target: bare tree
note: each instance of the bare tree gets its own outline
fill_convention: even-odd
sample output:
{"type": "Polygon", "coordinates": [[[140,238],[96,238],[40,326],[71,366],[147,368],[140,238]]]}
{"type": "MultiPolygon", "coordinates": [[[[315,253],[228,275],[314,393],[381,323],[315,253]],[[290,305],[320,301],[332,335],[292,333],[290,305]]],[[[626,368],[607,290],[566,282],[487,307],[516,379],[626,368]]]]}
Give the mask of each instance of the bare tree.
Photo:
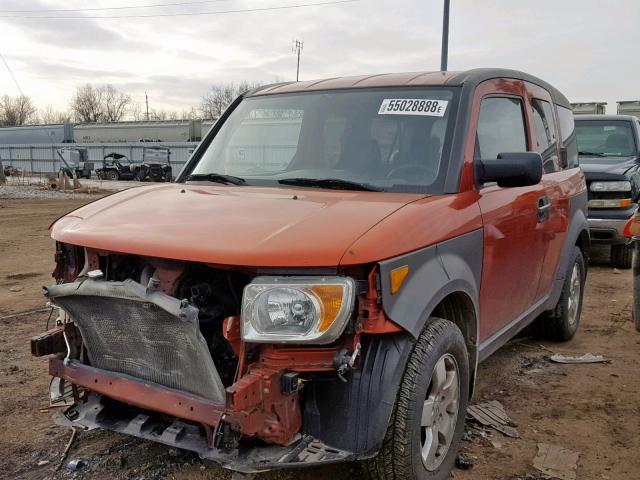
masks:
{"type": "Polygon", "coordinates": [[[69,112],[61,111],[56,111],[51,105],[47,105],[44,109],[40,111],[40,115],[39,122],[46,124],[58,124],[67,123],[71,122],[71,115],[69,112]]]}
{"type": "Polygon", "coordinates": [[[143,113],[143,110],[141,104],[137,102],[135,102],[129,107],[128,112],[128,118],[134,121],[141,121],[145,119],[146,117],[145,113],[143,113]]]}
{"type": "Polygon", "coordinates": [[[75,115],[76,121],[86,123],[93,123],[101,121],[104,117],[102,91],[91,84],[87,84],[78,87],[71,101],[71,109],[75,115]]]}
{"type": "Polygon", "coordinates": [[[104,85],[98,88],[102,89],[102,97],[104,104],[104,120],[108,122],[116,122],[122,120],[122,119],[126,113],[128,107],[131,103],[131,98],[129,95],[119,91],[111,85],[104,85]]]}
{"type": "Polygon", "coordinates": [[[131,102],[131,96],[119,91],[111,85],[107,85],[95,86],[91,84],[86,84],[77,88],[71,102],[71,108],[78,122],[90,123],[103,121],[112,122],[118,121],[122,119],[126,113],[127,108],[131,102]]]}
{"type": "Polygon", "coordinates": [[[13,126],[17,126],[32,122],[36,119],[37,110],[30,97],[23,95],[12,97],[5,95],[0,98],[0,120],[4,125],[13,126]]]}
{"type": "Polygon", "coordinates": [[[237,84],[225,84],[213,85],[208,93],[202,97],[200,105],[200,111],[204,119],[218,119],[226,109],[233,101],[237,96],[244,92],[260,85],[259,83],[251,83],[244,81],[237,84]]]}

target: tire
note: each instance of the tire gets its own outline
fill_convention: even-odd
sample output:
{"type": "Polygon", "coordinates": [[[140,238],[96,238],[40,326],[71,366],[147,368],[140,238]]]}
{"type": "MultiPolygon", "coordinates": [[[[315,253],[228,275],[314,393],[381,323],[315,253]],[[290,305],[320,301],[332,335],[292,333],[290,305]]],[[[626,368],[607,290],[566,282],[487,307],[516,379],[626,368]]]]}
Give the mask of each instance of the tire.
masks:
{"type": "Polygon", "coordinates": [[[536,321],[536,329],[539,335],[550,340],[562,342],[570,340],[577,332],[580,322],[586,276],[586,267],[582,251],[576,245],[574,249],[564,281],[561,294],[555,308],[542,314],[536,321]]]}
{"type": "Polygon", "coordinates": [[[449,321],[432,317],[419,337],[408,360],[383,445],[377,456],[363,462],[364,475],[373,480],[447,480],[453,467],[463,432],[469,393],[469,362],[464,337],[456,325],[449,321]],[[434,429],[438,424],[441,428],[437,430],[445,435],[436,434],[439,440],[437,448],[431,449],[425,461],[421,449],[429,450],[434,429]],[[424,419],[427,426],[436,416],[435,425],[422,427],[423,411],[428,404],[432,405],[433,416],[424,419]],[[453,372],[457,373],[457,392],[455,386],[453,372]],[[457,401],[442,403],[454,398],[457,393],[457,401]]]}
{"type": "Polygon", "coordinates": [[[109,170],[106,174],[107,179],[112,180],[114,181],[119,180],[119,175],[117,171],[113,170],[109,170]]]}
{"type": "Polygon", "coordinates": [[[135,172],[134,176],[134,180],[142,182],[143,180],[144,182],[144,176],[145,176],[141,169],[137,169],[135,172]]]}
{"type": "Polygon", "coordinates": [[[633,249],[631,245],[624,244],[622,245],[611,245],[611,263],[614,267],[623,269],[627,269],[631,268],[632,264],[632,259],[633,249]]]}

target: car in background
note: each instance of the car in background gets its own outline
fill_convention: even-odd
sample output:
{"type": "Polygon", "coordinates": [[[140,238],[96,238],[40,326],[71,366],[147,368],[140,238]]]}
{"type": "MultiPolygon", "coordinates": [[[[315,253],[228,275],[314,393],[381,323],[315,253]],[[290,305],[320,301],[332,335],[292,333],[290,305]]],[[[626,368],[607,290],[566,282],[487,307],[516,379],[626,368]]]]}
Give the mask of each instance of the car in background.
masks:
{"type": "Polygon", "coordinates": [[[640,194],[640,121],[637,117],[622,115],[581,115],[575,117],[576,132],[579,163],[585,174],[588,188],[588,218],[592,243],[611,245],[611,265],[620,268],[630,268],[632,260],[632,247],[622,232],[628,219],[637,211],[640,194]]]}

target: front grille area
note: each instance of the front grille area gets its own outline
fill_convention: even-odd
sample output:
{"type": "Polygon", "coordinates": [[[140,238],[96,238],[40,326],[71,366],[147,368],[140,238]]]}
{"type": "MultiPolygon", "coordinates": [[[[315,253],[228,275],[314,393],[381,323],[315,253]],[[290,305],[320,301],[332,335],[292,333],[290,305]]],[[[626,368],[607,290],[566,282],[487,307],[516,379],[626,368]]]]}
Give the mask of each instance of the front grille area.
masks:
{"type": "Polygon", "coordinates": [[[84,280],[86,281],[52,286],[45,289],[45,294],[66,311],[79,328],[92,366],[105,370],[124,374],[171,388],[192,393],[213,401],[224,403],[224,388],[198,325],[197,309],[159,292],[147,293],[142,285],[132,281],[119,282],[84,280]]]}

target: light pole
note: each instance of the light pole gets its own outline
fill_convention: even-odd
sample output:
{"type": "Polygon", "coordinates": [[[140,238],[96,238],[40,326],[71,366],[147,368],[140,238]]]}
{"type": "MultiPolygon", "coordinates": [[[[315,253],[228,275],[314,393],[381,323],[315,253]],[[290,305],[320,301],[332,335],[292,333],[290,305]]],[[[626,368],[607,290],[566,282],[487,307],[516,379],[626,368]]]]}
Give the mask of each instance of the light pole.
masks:
{"type": "Polygon", "coordinates": [[[448,63],[448,48],[449,26],[449,20],[450,0],[444,0],[443,20],[442,37],[441,64],[441,71],[446,71],[448,63]]]}
{"type": "Polygon", "coordinates": [[[292,51],[297,54],[297,64],[296,77],[296,81],[299,81],[299,77],[300,61],[301,50],[303,49],[303,42],[298,40],[294,40],[293,48],[292,51]]]}

